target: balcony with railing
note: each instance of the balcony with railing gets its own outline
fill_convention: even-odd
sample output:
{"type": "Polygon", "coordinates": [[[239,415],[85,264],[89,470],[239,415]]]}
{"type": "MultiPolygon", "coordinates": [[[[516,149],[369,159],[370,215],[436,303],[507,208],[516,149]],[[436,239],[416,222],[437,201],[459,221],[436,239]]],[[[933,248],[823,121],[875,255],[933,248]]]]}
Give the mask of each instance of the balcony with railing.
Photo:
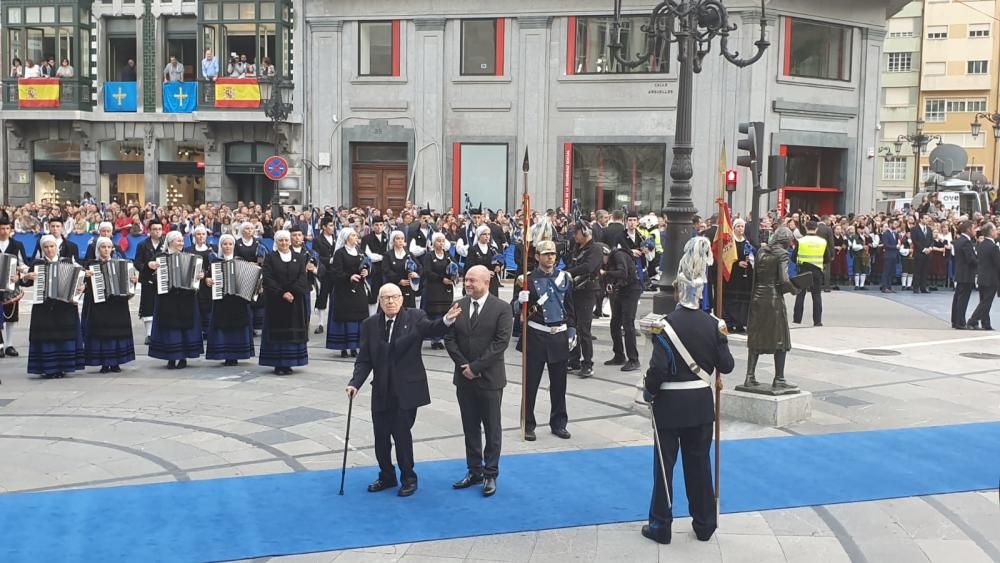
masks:
{"type": "Polygon", "coordinates": [[[2,78],[2,110],[87,111],[92,109],[92,89],[89,77],[75,77],[71,78],[28,79],[18,78],[2,78]]]}

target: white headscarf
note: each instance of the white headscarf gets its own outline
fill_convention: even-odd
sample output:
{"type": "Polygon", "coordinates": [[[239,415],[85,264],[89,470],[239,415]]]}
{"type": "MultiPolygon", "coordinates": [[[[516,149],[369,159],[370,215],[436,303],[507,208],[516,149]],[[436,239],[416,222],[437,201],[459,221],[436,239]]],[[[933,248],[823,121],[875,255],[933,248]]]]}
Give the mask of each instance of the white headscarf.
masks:
{"type": "Polygon", "coordinates": [[[491,233],[490,228],[486,225],[481,225],[475,230],[476,242],[477,244],[479,241],[479,237],[484,233],[491,233]]]}
{"type": "MultiPolygon", "coordinates": [[[[52,242],[54,244],[58,245],[57,240],[53,235],[47,234],[41,237],[39,241],[39,250],[48,242],[52,242]]],[[[41,255],[43,259],[47,259],[43,252],[41,255]]]]}
{"type": "Polygon", "coordinates": [[[450,243],[444,233],[437,231],[432,234],[430,239],[432,245],[436,243],[437,239],[443,239],[445,242],[443,249],[444,252],[448,252],[450,249],[450,243]]]}
{"type": "Polygon", "coordinates": [[[184,238],[182,234],[178,231],[171,231],[166,235],[165,239],[165,244],[168,253],[173,252],[170,248],[171,243],[175,240],[184,238]]]}
{"type": "MultiPolygon", "coordinates": [[[[397,236],[402,237],[405,243],[406,237],[402,231],[398,230],[393,230],[389,236],[389,246],[390,250],[395,250],[394,241],[397,236]]],[[[404,245],[405,250],[405,244],[404,245]]]]}
{"type": "Polygon", "coordinates": [[[279,240],[284,239],[291,240],[290,232],[286,230],[280,230],[274,233],[274,241],[276,242],[279,240]]]}
{"type": "Polygon", "coordinates": [[[95,246],[95,251],[99,251],[101,245],[106,244],[110,245],[114,250],[114,244],[111,238],[101,236],[96,239],[95,246]]]}
{"type": "Polygon", "coordinates": [[[232,235],[227,233],[220,236],[218,243],[217,254],[221,257],[225,256],[222,249],[222,244],[225,240],[229,240],[233,242],[234,246],[234,254],[235,252],[235,246],[236,238],[232,235]]]}
{"type": "Polygon", "coordinates": [[[335,251],[346,246],[346,243],[351,234],[356,234],[356,230],[345,228],[341,229],[337,236],[337,242],[336,240],[335,251]]]}
{"type": "Polygon", "coordinates": [[[100,223],[98,227],[98,231],[105,229],[112,230],[113,232],[113,227],[112,223],[105,221],[100,223]]]}

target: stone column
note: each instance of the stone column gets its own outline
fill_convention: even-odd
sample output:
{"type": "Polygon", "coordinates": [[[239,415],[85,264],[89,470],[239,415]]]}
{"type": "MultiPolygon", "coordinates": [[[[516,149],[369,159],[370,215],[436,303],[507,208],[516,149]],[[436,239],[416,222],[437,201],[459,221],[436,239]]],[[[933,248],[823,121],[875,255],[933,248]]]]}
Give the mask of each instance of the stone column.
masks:
{"type": "Polygon", "coordinates": [[[94,144],[85,141],[81,143],[80,156],[80,198],[84,192],[88,192],[95,197],[99,197],[100,189],[98,178],[98,152],[94,144]]]}
{"type": "Polygon", "coordinates": [[[356,61],[347,61],[342,55],[343,20],[309,20],[308,25],[310,37],[305,43],[306,54],[302,61],[307,63],[297,65],[297,75],[305,75],[300,84],[304,90],[303,97],[311,106],[310,111],[303,111],[303,129],[306,135],[303,153],[319,169],[312,176],[312,185],[305,187],[310,200],[320,205],[330,202],[350,202],[349,186],[342,186],[340,175],[342,167],[350,165],[341,160],[339,142],[340,131],[333,133],[334,126],[330,116],[335,114],[341,121],[346,117],[341,104],[341,81],[349,79],[356,61]],[[340,61],[340,65],[331,65],[329,61],[340,61]]]}
{"type": "Polygon", "coordinates": [[[519,112],[517,126],[518,145],[516,153],[516,161],[519,195],[524,190],[523,175],[520,171],[525,149],[528,150],[531,167],[528,177],[529,189],[533,208],[543,209],[561,204],[562,199],[561,190],[552,189],[556,181],[556,169],[550,166],[557,153],[561,155],[561,147],[554,148],[548,141],[547,113],[548,105],[550,29],[552,16],[523,16],[517,18],[518,34],[516,38],[517,54],[513,57],[517,62],[518,75],[516,79],[519,112]]]}
{"type": "Polygon", "coordinates": [[[144,199],[146,203],[153,202],[160,206],[160,186],[158,166],[158,145],[153,124],[147,124],[144,128],[144,199]]]}
{"type": "Polygon", "coordinates": [[[875,200],[875,175],[877,171],[876,158],[868,158],[868,150],[877,146],[879,133],[876,129],[879,119],[882,60],[883,46],[886,33],[884,29],[873,29],[869,28],[864,30],[861,56],[859,89],[858,114],[855,122],[857,129],[855,153],[855,169],[848,168],[849,172],[854,174],[853,190],[844,194],[844,211],[848,212],[871,208],[875,200]]]}
{"type": "Polygon", "coordinates": [[[425,205],[428,201],[433,209],[446,209],[443,181],[443,161],[445,154],[443,143],[443,101],[445,77],[444,72],[444,40],[445,18],[414,20],[416,33],[414,55],[411,59],[415,62],[414,67],[407,69],[407,74],[414,83],[415,99],[414,115],[416,124],[415,155],[413,164],[416,172],[415,190],[412,195],[415,204],[425,205]],[[428,148],[420,151],[428,144],[435,144],[438,149],[428,148]]]}
{"type": "Polygon", "coordinates": [[[33,200],[33,195],[31,189],[32,183],[32,160],[30,144],[26,141],[24,132],[18,128],[13,126],[11,122],[6,122],[6,128],[3,132],[7,141],[5,156],[7,164],[7,203],[17,206],[23,205],[33,200]]]}

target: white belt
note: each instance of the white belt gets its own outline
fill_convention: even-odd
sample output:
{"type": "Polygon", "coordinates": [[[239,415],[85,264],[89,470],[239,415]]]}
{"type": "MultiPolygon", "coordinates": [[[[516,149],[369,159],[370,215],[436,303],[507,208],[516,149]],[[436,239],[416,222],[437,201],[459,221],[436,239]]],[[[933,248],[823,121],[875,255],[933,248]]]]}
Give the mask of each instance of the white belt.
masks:
{"type": "Polygon", "coordinates": [[[703,380],[699,379],[700,380],[676,382],[665,382],[660,385],[660,390],[685,390],[705,388],[709,388],[709,384],[703,380]]]}
{"type": "Polygon", "coordinates": [[[567,330],[567,326],[563,324],[555,326],[547,326],[543,324],[529,321],[528,326],[537,330],[545,332],[552,334],[557,334],[563,332],[567,330]]]}

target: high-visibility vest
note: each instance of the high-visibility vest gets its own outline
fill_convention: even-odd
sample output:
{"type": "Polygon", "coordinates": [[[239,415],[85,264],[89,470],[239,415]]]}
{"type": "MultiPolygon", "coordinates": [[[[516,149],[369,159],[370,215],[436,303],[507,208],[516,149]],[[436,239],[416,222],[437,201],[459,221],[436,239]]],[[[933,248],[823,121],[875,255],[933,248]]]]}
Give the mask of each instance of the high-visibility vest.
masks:
{"type": "Polygon", "coordinates": [[[655,253],[662,253],[662,246],[660,232],[658,228],[652,230],[651,234],[654,238],[655,246],[655,253]]]}
{"type": "Polygon", "coordinates": [[[807,235],[798,241],[796,262],[800,264],[806,263],[811,264],[821,269],[823,268],[824,258],[827,244],[826,240],[815,235],[807,235]]]}

